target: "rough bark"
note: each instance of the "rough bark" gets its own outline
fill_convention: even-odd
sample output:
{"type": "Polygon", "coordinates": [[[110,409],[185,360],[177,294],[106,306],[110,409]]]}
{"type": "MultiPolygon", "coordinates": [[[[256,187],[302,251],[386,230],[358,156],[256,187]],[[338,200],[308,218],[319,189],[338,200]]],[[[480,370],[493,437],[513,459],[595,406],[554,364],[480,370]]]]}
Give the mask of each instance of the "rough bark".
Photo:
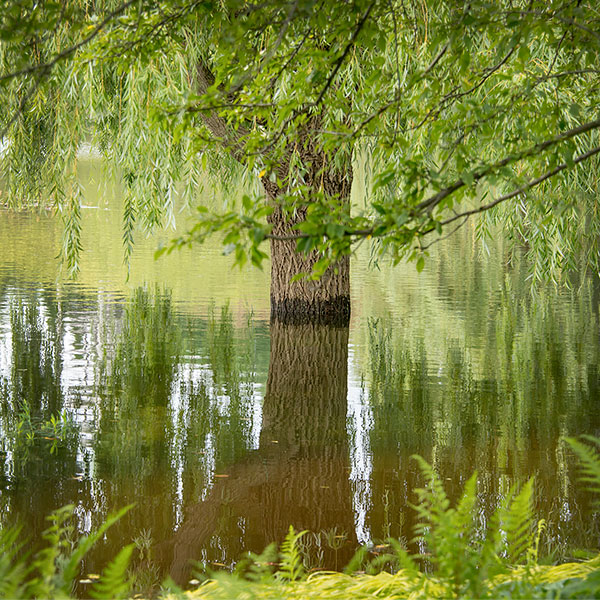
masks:
{"type": "MultiPolygon", "coordinates": [[[[328,270],[319,280],[303,279],[292,281],[295,275],[311,272],[314,264],[321,257],[315,252],[308,256],[297,252],[295,240],[271,239],[271,315],[273,320],[297,324],[309,322],[342,325],[348,324],[350,316],[350,257],[344,257],[328,270]]],[[[321,193],[332,201],[348,207],[352,182],[352,166],[349,158],[341,169],[327,165],[330,159],[318,145],[316,141],[320,120],[314,117],[306,126],[301,135],[302,149],[301,156],[304,169],[303,178],[306,185],[314,194],[321,193]]],[[[293,236],[297,231],[293,226],[305,220],[308,205],[306,199],[296,207],[292,215],[286,214],[277,199],[282,190],[263,180],[268,197],[275,208],[270,218],[275,238],[293,236]]]]}
{"type": "MultiPolygon", "coordinates": [[[[271,239],[271,319],[289,323],[313,323],[347,325],[350,317],[350,268],[349,257],[344,257],[317,281],[305,278],[298,281],[292,281],[293,277],[301,273],[310,273],[315,262],[320,258],[316,252],[308,256],[296,252],[296,241],[271,239]]],[[[292,144],[288,144],[277,158],[275,172],[277,183],[265,176],[262,181],[268,199],[275,208],[269,220],[273,227],[272,233],[277,237],[288,237],[298,233],[292,227],[305,219],[307,206],[305,198],[297,207],[291,216],[282,209],[279,198],[289,185],[291,158],[293,152],[299,153],[302,165],[302,177],[309,190],[315,193],[321,193],[336,202],[348,205],[353,176],[350,158],[342,169],[329,166],[332,157],[324,152],[317,142],[321,119],[317,114],[309,119],[292,144]]],[[[233,131],[224,119],[213,113],[202,113],[203,121],[209,131],[239,162],[244,163],[243,137],[248,131],[241,127],[233,131]]],[[[215,80],[208,66],[200,62],[197,67],[197,87],[200,94],[206,93],[215,80]]],[[[265,155],[267,162],[273,162],[273,156],[265,155]]]]}
{"type": "MultiPolygon", "coordinates": [[[[350,321],[350,264],[349,257],[342,258],[317,281],[306,278],[292,282],[293,277],[300,273],[310,273],[319,256],[314,252],[307,256],[296,251],[296,242],[287,240],[271,240],[271,320],[297,324],[311,322],[315,323],[345,325],[350,321]]],[[[293,219],[286,219],[280,207],[276,207],[271,219],[274,235],[284,236],[293,234],[293,225],[304,220],[305,209],[299,210],[293,219]]]]}

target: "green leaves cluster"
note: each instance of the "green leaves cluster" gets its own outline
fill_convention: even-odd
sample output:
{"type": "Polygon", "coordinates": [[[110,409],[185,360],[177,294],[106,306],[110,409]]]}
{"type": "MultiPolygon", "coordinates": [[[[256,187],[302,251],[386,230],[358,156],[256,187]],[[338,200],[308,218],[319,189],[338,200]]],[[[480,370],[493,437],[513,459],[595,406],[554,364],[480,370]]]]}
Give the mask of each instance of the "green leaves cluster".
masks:
{"type": "Polygon", "coordinates": [[[1,169],[11,207],[53,202],[66,212],[64,254],[71,272],[77,269],[80,199],[73,182],[78,148],[85,142],[100,150],[126,185],[124,244],[129,254],[136,222],[148,229],[172,220],[177,197],[187,204],[205,204],[197,198],[204,169],[228,180],[235,169],[258,187],[260,179],[271,192],[251,196],[255,208],[235,214],[226,209],[208,225],[203,214],[196,239],[221,230],[238,263],[263,261],[259,245],[269,238],[267,228],[247,222],[248,213],[266,211],[275,197],[301,211],[316,204],[319,208],[307,212],[306,225],[297,225],[299,251],[318,252],[327,266],[364,239],[373,239],[377,251],[397,261],[408,257],[422,269],[427,247],[463,224],[471,216],[508,203],[512,207],[495,215],[538,253],[536,268],[549,263],[550,277],[559,280],[562,271],[598,265],[595,241],[597,178],[584,165],[597,165],[599,41],[595,3],[560,0],[519,2],[478,0],[462,4],[433,0],[427,2],[276,0],[265,2],[193,0],[65,2],[18,0],[5,9],[0,24],[0,97],[6,110],[0,120],[6,147],[1,169]],[[340,198],[326,185],[330,174],[354,171],[361,163],[366,173],[365,202],[356,202],[350,213],[337,210],[340,198]],[[257,238],[241,244],[242,230],[256,230],[257,238]]]}
{"type": "Polygon", "coordinates": [[[185,235],[175,239],[168,245],[161,245],[155,253],[155,258],[185,246],[190,247],[195,243],[201,243],[208,237],[219,233],[223,235],[224,255],[233,254],[235,263],[240,268],[244,266],[249,258],[252,264],[257,267],[262,268],[263,261],[268,255],[258,247],[269,236],[270,229],[263,220],[273,211],[271,207],[266,207],[254,202],[248,195],[244,195],[242,199],[243,212],[231,211],[224,213],[214,213],[202,205],[197,208],[198,215],[197,222],[185,235]]]}

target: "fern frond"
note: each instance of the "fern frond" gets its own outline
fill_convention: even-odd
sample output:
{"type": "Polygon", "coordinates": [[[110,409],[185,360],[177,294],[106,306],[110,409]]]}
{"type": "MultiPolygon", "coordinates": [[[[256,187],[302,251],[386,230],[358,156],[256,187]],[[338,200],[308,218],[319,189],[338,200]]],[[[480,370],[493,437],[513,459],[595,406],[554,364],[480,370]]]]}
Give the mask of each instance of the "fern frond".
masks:
{"type": "Polygon", "coordinates": [[[83,558],[96,542],[103,536],[106,531],[133,507],[132,503],[117,512],[108,516],[98,529],[80,540],[75,549],[70,556],[62,572],[62,581],[59,587],[67,594],[69,594],[72,583],[79,573],[79,566],[83,558]]]}
{"type": "Polygon", "coordinates": [[[364,564],[368,558],[369,548],[366,546],[361,546],[354,554],[349,562],[346,566],[343,571],[345,574],[352,575],[352,574],[363,570],[364,564]]]}
{"type": "Polygon", "coordinates": [[[477,481],[478,475],[476,470],[465,485],[461,499],[456,509],[456,525],[463,533],[468,534],[473,526],[474,520],[474,512],[477,500],[477,481]]]}
{"type": "Polygon", "coordinates": [[[416,572],[419,570],[417,565],[413,558],[409,555],[405,545],[401,540],[391,538],[385,541],[390,545],[396,556],[396,560],[399,568],[406,572],[416,572]]]}
{"type": "Polygon", "coordinates": [[[241,575],[250,581],[257,582],[266,582],[272,580],[273,571],[273,567],[276,563],[278,556],[277,544],[271,543],[258,555],[249,551],[246,557],[236,564],[235,573],[241,575]]]}
{"type": "Polygon", "coordinates": [[[21,529],[20,527],[13,527],[0,530],[0,598],[15,598],[24,596],[25,580],[29,572],[23,558],[17,558],[18,554],[22,548],[23,544],[19,540],[21,529]]]}
{"type": "Polygon", "coordinates": [[[583,435],[579,439],[571,438],[564,438],[579,459],[581,474],[580,481],[586,484],[587,489],[597,495],[596,504],[600,506],[600,438],[596,438],[588,435],[583,435]],[[580,439],[585,439],[589,443],[583,443],[580,439]],[[598,449],[593,447],[598,445],[598,449]]]}
{"type": "Polygon", "coordinates": [[[505,555],[505,537],[503,526],[505,520],[505,516],[516,493],[516,489],[513,485],[494,512],[488,522],[484,540],[480,549],[480,566],[481,576],[491,579],[495,576],[506,573],[509,567],[505,555]]]}
{"type": "Polygon", "coordinates": [[[515,564],[519,562],[526,554],[533,542],[533,534],[535,525],[533,515],[533,485],[534,481],[532,477],[523,487],[519,494],[514,498],[504,516],[503,526],[506,536],[506,550],[509,561],[515,564]]]}
{"type": "Polygon", "coordinates": [[[92,598],[99,599],[109,598],[113,599],[122,598],[126,598],[131,588],[131,581],[127,574],[128,567],[135,544],[131,544],[121,549],[113,561],[111,561],[103,571],[101,578],[95,583],[89,593],[92,598]]]}
{"type": "Polygon", "coordinates": [[[32,566],[34,570],[38,572],[38,576],[27,582],[27,595],[33,597],[50,597],[56,595],[56,579],[60,579],[58,561],[65,543],[64,536],[72,529],[67,523],[74,510],[74,505],[66,505],[51,513],[47,518],[51,523],[50,527],[43,532],[42,537],[48,543],[47,547],[41,550],[35,555],[32,566]]]}
{"type": "Polygon", "coordinates": [[[418,503],[413,506],[420,518],[414,529],[417,539],[425,537],[432,526],[435,530],[446,517],[449,510],[450,503],[442,484],[437,474],[431,465],[418,455],[415,455],[411,457],[418,462],[420,469],[425,477],[428,487],[415,489],[418,499],[418,503]]]}
{"type": "Polygon", "coordinates": [[[285,538],[284,542],[281,544],[280,555],[281,560],[278,575],[285,580],[292,581],[298,580],[304,574],[304,570],[302,562],[302,557],[297,545],[298,540],[308,532],[305,530],[297,534],[291,525],[289,531],[285,538]]]}
{"type": "Polygon", "coordinates": [[[436,511],[443,512],[448,509],[450,503],[440,479],[432,466],[419,455],[414,455],[410,457],[417,461],[419,467],[426,479],[430,489],[419,489],[415,490],[420,500],[429,498],[429,502],[436,511]]]}

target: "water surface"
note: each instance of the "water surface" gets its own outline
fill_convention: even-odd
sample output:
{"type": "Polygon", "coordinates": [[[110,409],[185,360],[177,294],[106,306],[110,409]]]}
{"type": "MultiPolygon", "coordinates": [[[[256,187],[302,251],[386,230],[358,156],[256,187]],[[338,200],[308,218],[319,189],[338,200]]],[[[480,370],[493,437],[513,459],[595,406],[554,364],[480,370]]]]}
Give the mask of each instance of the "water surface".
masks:
{"type": "Polygon", "coordinates": [[[543,290],[532,296],[525,280],[528,272],[517,255],[510,259],[500,236],[483,252],[472,228],[437,246],[421,275],[410,265],[373,268],[365,250],[353,262],[352,320],[349,328],[269,325],[268,272],[233,270],[217,243],[152,260],[157,242],[174,235],[172,231],[138,239],[128,274],[122,260],[118,187],[105,184],[92,163],[82,173],[87,195],[84,212],[84,251],[79,279],[69,283],[57,273],[56,257],[61,243],[61,223],[50,214],[0,213],[0,235],[5,242],[0,265],[0,522],[21,521],[33,539],[46,528],[45,515],[62,505],[74,504],[78,533],[88,533],[119,506],[136,504],[86,560],[85,572],[95,572],[125,544],[135,539],[140,549],[134,562],[139,590],[170,575],[183,585],[192,577],[191,560],[206,566],[233,566],[246,550],[260,552],[269,542],[281,540],[290,526],[314,532],[305,538],[303,550],[308,568],[341,568],[360,543],[376,544],[388,536],[412,539],[414,488],[424,483],[412,455],[420,454],[434,465],[454,499],[475,468],[479,474],[480,519],[483,524],[513,485],[535,476],[537,511],[549,523],[542,550],[568,555],[573,547],[599,547],[598,521],[589,496],[579,488],[575,464],[560,437],[600,432],[598,291],[588,281],[574,292],[543,290]]]}

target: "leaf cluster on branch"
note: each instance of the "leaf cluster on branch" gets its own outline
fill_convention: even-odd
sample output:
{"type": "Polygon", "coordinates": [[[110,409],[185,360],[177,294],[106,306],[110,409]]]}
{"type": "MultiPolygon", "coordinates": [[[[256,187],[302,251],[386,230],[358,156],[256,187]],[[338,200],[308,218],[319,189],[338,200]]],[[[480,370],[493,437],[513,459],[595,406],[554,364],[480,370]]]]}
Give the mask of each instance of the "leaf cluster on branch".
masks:
{"type": "Polygon", "coordinates": [[[595,3],[588,0],[474,0],[456,3],[439,0],[226,0],[44,1],[18,0],[3,3],[0,24],[0,94],[5,109],[2,116],[4,202],[14,207],[50,202],[65,215],[64,254],[70,269],[75,272],[79,252],[77,150],[85,142],[100,150],[124,185],[124,246],[130,254],[137,223],[148,229],[172,220],[177,196],[186,204],[202,206],[197,225],[169,247],[185,246],[221,231],[237,262],[260,264],[266,255],[258,246],[269,240],[296,238],[299,251],[320,253],[316,276],[363,240],[372,240],[378,253],[389,255],[394,262],[408,257],[422,269],[427,249],[482,212],[492,215],[481,220],[482,233],[496,220],[533,253],[538,271],[558,280],[566,270],[590,267],[599,272],[597,186],[600,15],[595,3]],[[214,211],[203,187],[208,171],[221,183],[241,173],[254,189],[238,206],[224,212],[214,211]],[[349,208],[327,183],[332,173],[347,173],[364,170],[364,200],[349,208]],[[307,215],[282,237],[268,222],[275,200],[290,215],[307,215]]]}

